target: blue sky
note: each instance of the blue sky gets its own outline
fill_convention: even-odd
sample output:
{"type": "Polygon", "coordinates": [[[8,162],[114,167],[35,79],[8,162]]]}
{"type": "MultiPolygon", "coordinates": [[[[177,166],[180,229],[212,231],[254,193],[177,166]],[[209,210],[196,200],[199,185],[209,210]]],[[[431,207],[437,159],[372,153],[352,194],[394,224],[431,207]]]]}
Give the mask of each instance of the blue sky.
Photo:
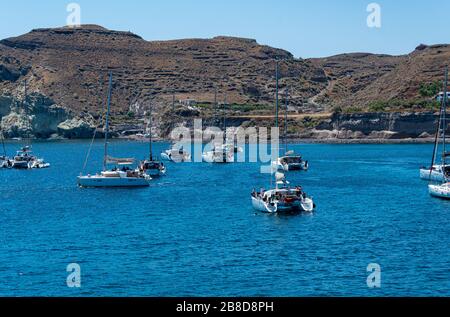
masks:
{"type": "Polygon", "coordinates": [[[21,0],[12,1],[0,0],[0,39],[25,33],[34,28],[64,26],[67,18],[66,6],[71,2],[78,2],[81,7],[81,23],[86,24],[98,24],[110,29],[132,31],[147,40],[161,40],[185,38],[208,38],[220,35],[225,35],[254,38],[260,43],[282,48],[291,52],[297,57],[320,57],[349,52],[366,52],[396,54],[410,53],[419,43],[429,44],[450,43],[449,17],[450,13],[450,1],[444,0],[413,1],[409,0],[280,0],[158,0],[128,0],[124,1],[104,0],[78,0],[72,1],[56,0],[25,1],[21,0]],[[366,10],[367,5],[372,2],[380,3],[382,28],[367,28],[366,18],[369,14],[366,10]]]}

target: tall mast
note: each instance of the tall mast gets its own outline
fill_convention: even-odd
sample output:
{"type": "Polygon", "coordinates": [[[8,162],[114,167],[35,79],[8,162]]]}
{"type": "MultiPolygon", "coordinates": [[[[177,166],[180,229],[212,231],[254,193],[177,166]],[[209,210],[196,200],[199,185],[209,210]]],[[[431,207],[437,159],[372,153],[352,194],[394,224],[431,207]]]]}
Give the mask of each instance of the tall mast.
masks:
{"type": "Polygon", "coordinates": [[[223,123],[224,137],[226,140],[226,127],[227,129],[226,122],[226,113],[227,101],[227,97],[226,93],[224,99],[223,112],[222,110],[223,114],[223,123]]]}
{"type": "Polygon", "coordinates": [[[279,62],[277,58],[276,63],[276,128],[280,127],[279,126],[278,120],[278,116],[279,98],[278,94],[279,86],[279,62]]]}
{"type": "Polygon", "coordinates": [[[103,170],[106,171],[107,160],[108,154],[108,143],[109,125],[110,105],[111,104],[112,84],[112,72],[110,72],[109,75],[109,85],[108,90],[107,107],[107,111],[105,123],[105,134],[104,155],[103,166],[103,170]]]}
{"type": "Polygon", "coordinates": [[[445,75],[445,79],[443,92],[444,94],[443,98],[444,98],[442,113],[442,118],[443,148],[443,164],[445,167],[446,163],[446,158],[447,154],[446,149],[446,139],[447,125],[446,114],[446,110],[448,99],[447,95],[448,85],[448,65],[446,68],[445,75]]]}
{"type": "Polygon", "coordinates": [[[215,87],[214,98],[214,125],[217,124],[219,125],[220,123],[220,119],[218,117],[218,101],[217,96],[218,92],[217,91],[217,87],[215,87]]]}
{"type": "Polygon", "coordinates": [[[285,155],[288,151],[287,139],[287,135],[288,129],[287,131],[288,119],[288,118],[289,98],[289,88],[286,89],[285,104],[285,120],[284,133],[285,151],[285,155]]]}
{"type": "Polygon", "coordinates": [[[152,148],[152,105],[151,100],[150,98],[149,115],[149,160],[152,161],[153,161],[152,148]]]}

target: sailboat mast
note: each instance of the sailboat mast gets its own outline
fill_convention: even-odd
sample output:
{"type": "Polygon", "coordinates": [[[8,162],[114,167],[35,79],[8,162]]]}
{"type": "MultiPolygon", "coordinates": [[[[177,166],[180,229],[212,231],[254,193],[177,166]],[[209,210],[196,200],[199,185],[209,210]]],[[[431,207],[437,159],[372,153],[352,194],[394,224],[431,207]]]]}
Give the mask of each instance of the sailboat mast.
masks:
{"type": "Polygon", "coordinates": [[[153,161],[152,148],[152,106],[151,101],[150,99],[149,114],[149,160],[152,161],[153,161]]]}
{"type": "Polygon", "coordinates": [[[285,155],[288,151],[287,138],[287,133],[288,117],[289,99],[289,88],[286,89],[286,94],[285,99],[286,97],[285,104],[285,118],[284,135],[285,151],[285,155]]]}
{"type": "Polygon", "coordinates": [[[109,127],[109,121],[110,109],[112,90],[112,72],[110,72],[109,75],[109,85],[108,90],[107,107],[107,111],[105,123],[105,131],[104,150],[103,171],[106,171],[108,152],[108,147],[109,127]]]}
{"type": "Polygon", "coordinates": [[[446,163],[446,158],[447,154],[446,149],[446,135],[447,129],[446,110],[448,98],[447,96],[448,84],[448,66],[446,67],[445,78],[443,93],[444,93],[443,99],[444,99],[442,112],[442,118],[443,148],[443,164],[445,167],[446,163]]]}
{"type": "Polygon", "coordinates": [[[276,124],[275,124],[277,129],[279,126],[278,120],[278,116],[279,98],[279,62],[277,58],[276,63],[276,124]]]}
{"type": "Polygon", "coordinates": [[[5,141],[4,139],[3,130],[1,128],[1,124],[0,127],[0,134],[2,143],[3,153],[5,158],[7,154],[6,153],[5,141]]]}

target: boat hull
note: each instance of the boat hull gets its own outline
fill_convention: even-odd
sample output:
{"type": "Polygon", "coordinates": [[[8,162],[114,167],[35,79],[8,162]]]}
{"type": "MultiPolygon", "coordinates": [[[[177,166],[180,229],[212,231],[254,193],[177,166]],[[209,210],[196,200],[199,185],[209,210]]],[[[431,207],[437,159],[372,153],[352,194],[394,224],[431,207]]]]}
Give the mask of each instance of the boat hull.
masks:
{"type": "Polygon", "coordinates": [[[129,177],[119,178],[95,176],[79,176],[77,179],[78,186],[82,187],[91,188],[100,187],[98,188],[119,187],[149,187],[149,180],[144,178],[139,178],[129,177]]]}
{"type": "Polygon", "coordinates": [[[429,192],[431,196],[444,199],[450,200],[450,184],[444,184],[442,185],[429,185],[429,192]]]}
{"type": "Polygon", "coordinates": [[[265,202],[261,199],[252,196],[252,205],[255,210],[266,213],[284,213],[307,212],[312,212],[314,209],[314,204],[311,198],[305,198],[302,200],[298,200],[291,203],[284,203],[278,202],[275,204],[270,204],[265,202]]]}
{"type": "Polygon", "coordinates": [[[445,180],[444,173],[441,171],[435,171],[433,170],[430,174],[430,169],[420,169],[420,177],[423,181],[424,180],[439,182],[444,182],[445,180]]]}

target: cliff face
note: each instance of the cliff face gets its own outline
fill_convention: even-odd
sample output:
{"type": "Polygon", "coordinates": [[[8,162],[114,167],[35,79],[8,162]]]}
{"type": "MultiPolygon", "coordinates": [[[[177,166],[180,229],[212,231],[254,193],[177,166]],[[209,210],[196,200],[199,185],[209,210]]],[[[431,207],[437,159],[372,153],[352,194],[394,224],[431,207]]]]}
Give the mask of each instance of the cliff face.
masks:
{"type": "Polygon", "coordinates": [[[427,138],[431,137],[435,134],[439,116],[435,113],[427,112],[429,113],[369,113],[347,114],[335,114],[329,119],[324,121],[317,125],[313,131],[308,132],[310,138],[326,138],[359,139],[394,139],[417,138],[427,138]]]}

